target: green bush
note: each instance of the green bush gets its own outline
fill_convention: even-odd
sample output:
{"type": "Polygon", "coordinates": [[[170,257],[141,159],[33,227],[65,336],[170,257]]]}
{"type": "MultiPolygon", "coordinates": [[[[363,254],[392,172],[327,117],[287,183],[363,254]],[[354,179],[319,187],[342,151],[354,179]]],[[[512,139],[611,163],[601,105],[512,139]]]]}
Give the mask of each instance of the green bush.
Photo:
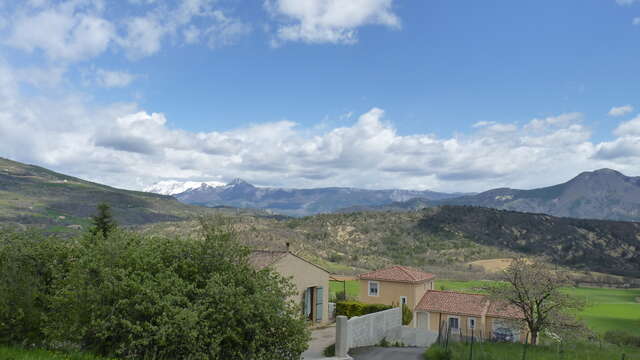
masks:
{"type": "Polygon", "coordinates": [[[640,347],[640,336],[634,335],[630,333],[620,330],[612,330],[606,332],[604,336],[604,340],[610,343],[618,345],[622,345],[640,347]]]}
{"type": "Polygon", "coordinates": [[[424,354],[424,356],[425,360],[450,360],[452,359],[452,355],[451,351],[442,347],[438,345],[435,344],[430,347],[427,350],[424,354]]]}
{"type": "Polygon", "coordinates": [[[309,335],[304,318],[293,296],[296,292],[292,284],[271,269],[256,271],[248,263],[249,250],[240,245],[228,227],[203,223],[203,230],[199,237],[180,239],[153,237],[117,230],[104,239],[100,233],[66,241],[58,239],[38,239],[20,235],[0,233],[0,341],[7,343],[25,343],[52,346],[64,345],[106,356],[128,358],[179,359],[297,359],[306,348],[309,335]]]}
{"type": "Polygon", "coordinates": [[[405,325],[405,326],[410,324],[413,318],[413,313],[409,307],[410,306],[404,305],[402,305],[402,324],[405,325]]]}
{"type": "Polygon", "coordinates": [[[323,355],[326,357],[334,357],[335,355],[335,344],[331,344],[333,345],[330,345],[323,350],[323,355]]]}
{"type": "Polygon", "coordinates": [[[355,301],[341,301],[336,303],[336,316],[343,315],[349,318],[357,316],[362,316],[368,314],[377,312],[387,310],[392,308],[392,306],[381,304],[367,304],[355,301]]]}

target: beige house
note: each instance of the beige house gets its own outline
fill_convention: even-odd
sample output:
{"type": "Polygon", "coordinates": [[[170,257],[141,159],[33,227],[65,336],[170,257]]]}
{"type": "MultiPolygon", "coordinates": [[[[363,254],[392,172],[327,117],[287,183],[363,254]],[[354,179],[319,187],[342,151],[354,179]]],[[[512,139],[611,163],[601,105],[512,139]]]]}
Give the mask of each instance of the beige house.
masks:
{"type": "Polygon", "coordinates": [[[413,310],[427,290],[433,290],[435,275],[414,268],[403,266],[394,266],[383,269],[359,275],[360,288],[359,299],[361,302],[368,303],[392,305],[404,304],[413,310]]]}
{"type": "Polygon", "coordinates": [[[290,277],[297,289],[299,294],[297,298],[302,305],[303,312],[310,322],[315,323],[324,323],[328,321],[329,273],[324,269],[298,256],[287,250],[288,251],[253,251],[249,258],[251,265],[258,269],[269,267],[286,277],[290,277]]]}
{"type": "Polygon", "coordinates": [[[436,332],[450,330],[452,334],[467,337],[473,336],[486,339],[494,339],[504,341],[521,342],[525,341],[526,333],[522,327],[522,314],[517,308],[493,301],[484,295],[463,293],[450,291],[440,291],[430,290],[425,293],[415,309],[416,327],[436,332]]]}

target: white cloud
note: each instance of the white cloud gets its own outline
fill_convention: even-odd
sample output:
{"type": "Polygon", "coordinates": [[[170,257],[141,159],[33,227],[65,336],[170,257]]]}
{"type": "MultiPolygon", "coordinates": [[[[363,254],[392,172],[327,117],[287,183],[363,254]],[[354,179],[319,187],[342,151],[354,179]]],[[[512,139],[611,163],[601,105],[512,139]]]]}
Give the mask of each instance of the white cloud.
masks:
{"type": "Polygon", "coordinates": [[[630,113],[634,110],[633,106],[629,105],[624,105],[626,106],[615,107],[611,108],[609,112],[608,113],[609,116],[620,117],[618,116],[623,116],[630,113]]]}
{"type": "Polygon", "coordinates": [[[136,76],[127,72],[121,71],[110,71],[102,69],[98,69],[96,72],[96,83],[100,86],[109,88],[120,87],[125,87],[135,80],[136,76]]]}
{"type": "Polygon", "coordinates": [[[616,1],[619,5],[626,6],[631,5],[637,2],[639,0],[616,0],[616,1]]]}
{"type": "Polygon", "coordinates": [[[191,132],[175,128],[163,114],[146,111],[133,104],[89,105],[82,96],[69,95],[50,99],[21,96],[15,73],[8,66],[0,65],[0,131],[3,135],[0,154],[21,161],[39,164],[63,172],[116,186],[139,189],[162,180],[226,181],[239,176],[258,184],[297,187],[326,186],[351,186],[375,188],[429,188],[447,191],[478,191],[500,186],[532,187],[563,181],[581,171],[608,166],[632,173],[640,171],[639,161],[628,161],[628,157],[640,153],[640,125],[630,121],[620,125],[626,148],[612,144],[590,142],[590,130],[581,124],[582,115],[568,114],[534,120],[522,126],[493,122],[466,135],[440,137],[430,134],[400,135],[386,118],[383,110],[375,108],[361,115],[351,124],[334,128],[301,128],[293,121],[263,123],[228,131],[191,132]]]}
{"type": "Polygon", "coordinates": [[[248,24],[227,15],[214,7],[215,0],[187,0],[178,2],[173,7],[163,1],[136,1],[144,11],[140,14],[123,18],[112,18],[108,17],[112,12],[107,11],[107,4],[112,7],[114,3],[108,3],[98,0],[68,0],[60,2],[34,1],[12,6],[10,10],[0,9],[0,29],[4,28],[8,29],[3,43],[30,53],[41,51],[46,57],[55,61],[74,62],[90,59],[101,55],[110,49],[123,50],[129,58],[137,59],[158,53],[169,39],[175,45],[184,43],[191,44],[203,42],[213,48],[233,44],[249,32],[251,28],[248,24]]]}
{"type": "Polygon", "coordinates": [[[10,21],[10,33],[5,43],[18,48],[30,52],[41,50],[50,58],[55,59],[76,61],[97,56],[106,50],[115,35],[115,28],[113,24],[101,17],[102,7],[93,2],[69,1],[54,5],[36,4],[36,6],[23,8],[16,13],[14,19],[10,21]]]}
{"type": "Polygon", "coordinates": [[[393,0],[352,0],[348,1],[336,0],[265,0],[265,6],[272,16],[280,21],[276,35],[276,42],[295,41],[310,43],[335,43],[348,44],[357,42],[357,29],[366,25],[381,25],[396,29],[400,27],[401,21],[392,11],[393,0]]]}

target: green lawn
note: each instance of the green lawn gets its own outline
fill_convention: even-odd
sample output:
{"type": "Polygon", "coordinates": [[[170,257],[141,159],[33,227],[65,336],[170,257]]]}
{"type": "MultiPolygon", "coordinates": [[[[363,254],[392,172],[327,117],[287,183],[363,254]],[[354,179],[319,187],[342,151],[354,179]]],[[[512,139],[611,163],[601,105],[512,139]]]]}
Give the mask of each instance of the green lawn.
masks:
{"type": "Polygon", "coordinates": [[[69,353],[55,352],[37,349],[23,349],[15,347],[0,346],[0,359],[5,360],[75,360],[105,360],[105,359],[82,353],[69,353]]]}
{"type": "Polygon", "coordinates": [[[359,292],[359,281],[355,280],[349,280],[344,282],[340,281],[330,281],[330,299],[335,297],[336,293],[343,292],[344,287],[346,286],[347,297],[357,299],[359,292]]]}
{"type": "MultiPolygon", "coordinates": [[[[597,344],[589,344],[581,343],[579,344],[569,344],[561,348],[555,345],[545,346],[541,345],[533,347],[528,345],[525,359],[530,360],[572,360],[576,359],[583,360],[615,360],[622,359],[624,354],[624,360],[640,360],[640,348],[619,347],[619,346],[605,344],[601,347],[597,344]]],[[[524,346],[520,344],[515,344],[475,343],[473,350],[473,360],[516,360],[523,359],[523,354],[524,346]]],[[[451,360],[465,360],[470,359],[470,345],[463,343],[449,343],[449,347],[452,351],[452,355],[451,360]]],[[[425,360],[431,360],[433,357],[425,356],[425,360]]],[[[429,353],[434,350],[426,351],[429,353]]]]}
{"type": "MultiPolygon", "coordinates": [[[[640,289],[617,289],[595,288],[567,288],[566,291],[570,294],[584,298],[588,305],[580,315],[591,329],[599,333],[603,333],[609,330],[623,330],[640,336],[640,304],[635,300],[640,297],[640,289]]],[[[482,287],[486,285],[488,281],[468,281],[436,280],[435,289],[477,293],[482,292],[482,287]]],[[[346,281],[347,296],[357,298],[359,290],[359,281],[346,281]]],[[[342,291],[342,282],[332,282],[330,284],[330,289],[332,296],[338,291],[342,291]]]]}

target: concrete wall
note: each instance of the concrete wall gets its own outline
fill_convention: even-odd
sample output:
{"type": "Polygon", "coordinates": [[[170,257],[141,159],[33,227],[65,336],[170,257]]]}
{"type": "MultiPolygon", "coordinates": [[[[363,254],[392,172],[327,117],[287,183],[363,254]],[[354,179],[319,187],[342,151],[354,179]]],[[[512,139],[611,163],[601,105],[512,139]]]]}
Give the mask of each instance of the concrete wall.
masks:
{"type": "Polygon", "coordinates": [[[437,341],[438,333],[436,332],[419,329],[406,326],[402,326],[391,330],[387,333],[387,340],[392,343],[395,342],[402,342],[405,346],[418,347],[429,347],[437,341]]]}
{"type": "Polygon", "coordinates": [[[288,254],[280,260],[274,265],[274,269],[285,277],[291,277],[298,291],[298,295],[294,300],[299,303],[302,303],[305,290],[310,287],[323,287],[323,295],[322,318],[321,323],[325,323],[329,321],[329,313],[328,309],[329,297],[329,273],[322,269],[292,254],[288,254]]]}
{"type": "Polygon", "coordinates": [[[338,316],[336,324],[336,357],[346,356],[349,349],[366,346],[372,346],[376,345],[386,338],[387,341],[392,342],[398,341],[403,343],[407,346],[421,346],[426,347],[431,345],[436,342],[438,336],[437,332],[428,331],[404,326],[402,326],[402,313],[400,307],[391,309],[358,317],[354,317],[347,320],[345,316],[338,316]]]}
{"type": "Polygon", "coordinates": [[[379,343],[382,339],[386,337],[389,331],[402,326],[402,315],[400,307],[391,309],[358,317],[353,317],[347,321],[346,340],[349,348],[375,345],[379,343]]]}

